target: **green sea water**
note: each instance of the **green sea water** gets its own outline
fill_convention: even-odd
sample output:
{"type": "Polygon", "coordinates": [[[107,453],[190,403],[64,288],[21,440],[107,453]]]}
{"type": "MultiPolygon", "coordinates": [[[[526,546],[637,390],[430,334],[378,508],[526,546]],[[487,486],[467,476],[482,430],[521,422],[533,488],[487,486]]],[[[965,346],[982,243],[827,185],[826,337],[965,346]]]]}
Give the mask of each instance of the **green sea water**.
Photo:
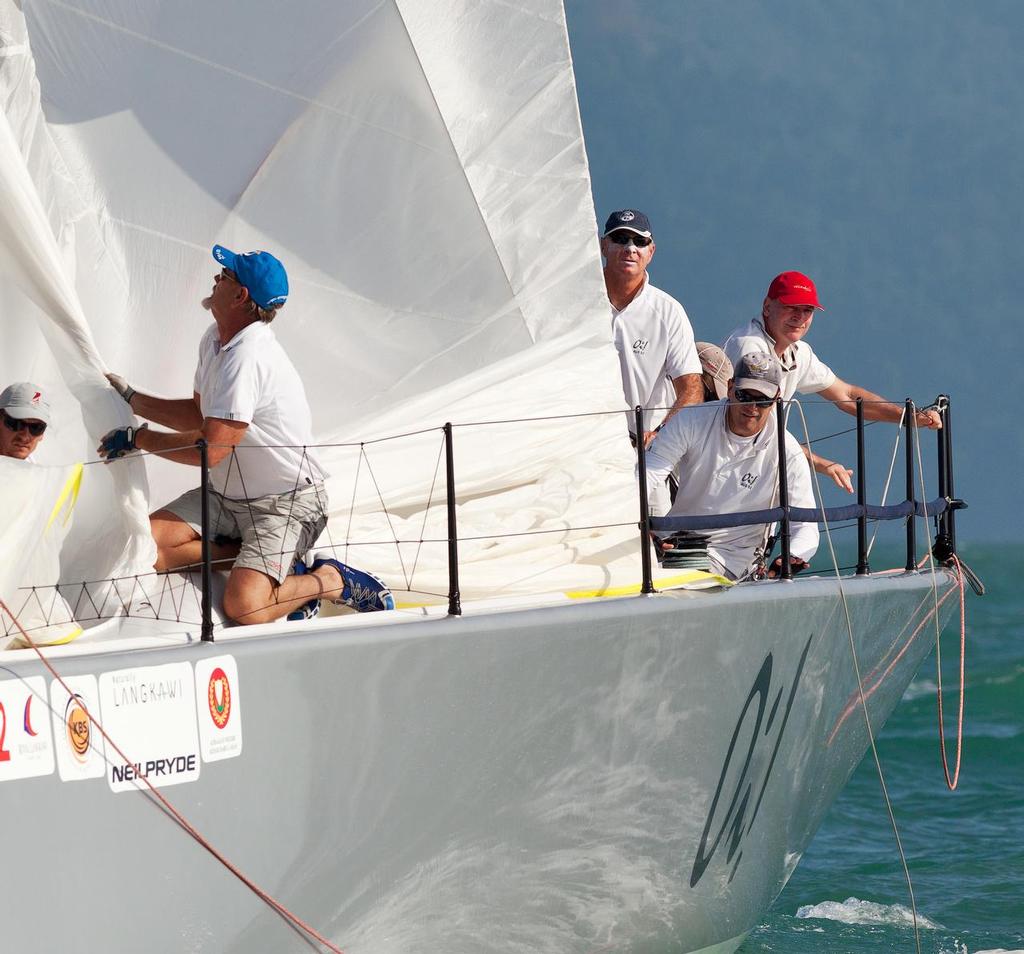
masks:
{"type": "MultiPolygon", "coordinates": [[[[878,750],[910,868],[919,918],[921,950],[927,954],[979,954],[983,952],[1024,951],[1024,585],[1024,545],[972,546],[961,541],[962,556],[987,584],[983,599],[967,593],[966,657],[967,687],[961,776],[957,789],[951,793],[945,784],[938,741],[935,653],[926,661],[878,738],[878,750]]],[[[911,952],[916,951],[907,887],[871,755],[860,765],[826,819],[782,895],[740,949],[740,954],[911,952]]],[[[947,739],[951,765],[954,758],[959,660],[959,620],[954,616],[943,634],[942,653],[947,739]]]]}

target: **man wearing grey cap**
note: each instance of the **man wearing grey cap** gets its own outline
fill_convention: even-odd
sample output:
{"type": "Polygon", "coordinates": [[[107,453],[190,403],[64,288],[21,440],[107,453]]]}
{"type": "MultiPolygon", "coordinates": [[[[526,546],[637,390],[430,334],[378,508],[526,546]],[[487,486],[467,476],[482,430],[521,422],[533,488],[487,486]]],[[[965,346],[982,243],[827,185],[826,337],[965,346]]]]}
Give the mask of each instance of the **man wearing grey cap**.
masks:
{"type": "MultiPolygon", "coordinates": [[[[648,282],[647,269],[656,249],[648,217],[638,210],[624,209],[612,213],[607,220],[601,242],[606,288],[611,306],[614,343],[619,356],[624,395],[628,407],[645,407],[643,445],[649,444],[659,424],[672,418],[681,407],[702,402],[701,364],[697,356],[692,328],[682,304],[648,282]]],[[[629,413],[627,421],[632,441],[636,443],[634,416],[629,413]]]]}
{"type": "Polygon", "coordinates": [[[23,460],[29,459],[38,446],[50,422],[50,406],[41,387],[30,382],[18,382],[10,385],[0,393],[0,418],[2,422],[0,429],[0,455],[23,460]]]}
{"type": "MultiPolygon", "coordinates": [[[[661,428],[646,454],[648,488],[651,516],[686,516],[713,515],[768,509],[778,505],[778,434],[774,407],[780,392],[781,371],[767,352],[747,354],[738,360],[725,397],[674,417],[661,428]],[[675,503],[670,503],[664,481],[675,468],[681,477],[675,503]]],[[[708,555],[714,571],[732,580],[742,579],[762,572],[769,525],[758,524],[708,531],[708,555]]],[[[815,506],[808,462],[795,438],[784,430],[790,506],[811,508],[815,506]]],[[[804,569],[818,547],[818,531],[815,523],[793,523],[791,542],[791,565],[794,572],[804,569]]],[[[777,575],[781,557],[767,570],[769,576],[777,575]]]]}

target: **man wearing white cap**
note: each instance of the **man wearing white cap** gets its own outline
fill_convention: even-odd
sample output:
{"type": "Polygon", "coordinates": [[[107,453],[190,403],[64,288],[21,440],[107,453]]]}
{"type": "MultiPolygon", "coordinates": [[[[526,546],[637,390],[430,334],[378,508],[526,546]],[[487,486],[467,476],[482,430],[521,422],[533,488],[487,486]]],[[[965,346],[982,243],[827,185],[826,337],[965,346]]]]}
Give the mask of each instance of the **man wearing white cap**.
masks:
{"type": "MultiPolygon", "coordinates": [[[[198,440],[206,440],[210,470],[210,504],[213,560],[233,562],[224,597],[224,613],[237,623],[267,623],[286,615],[293,620],[317,614],[322,596],[361,611],[394,609],[394,601],[387,587],[375,576],[342,564],[330,554],[317,554],[310,568],[301,560],[327,524],[327,502],[323,471],[310,447],[313,443],[311,414],[301,379],[269,326],[289,295],[288,279],[283,264],[267,251],[237,253],[218,245],[212,255],[220,267],[209,296],[201,302],[215,320],[201,340],[192,397],[172,401],[135,391],[120,375],[107,374],[111,383],[138,416],[172,429],[162,432],[143,426],[115,429],[104,436],[97,451],[109,460],[140,449],[194,467],[201,462],[198,440]]],[[[194,489],[150,515],[157,552],[156,570],[166,571],[198,564],[201,551],[201,488],[194,489]]]]}
{"type": "Polygon", "coordinates": [[[38,446],[50,422],[50,406],[44,395],[42,388],[30,382],[18,382],[10,385],[0,393],[0,455],[23,460],[29,459],[38,446]]]}
{"type": "MultiPolygon", "coordinates": [[[[612,327],[615,346],[619,356],[624,394],[628,407],[644,407],[644,446],[650,443],[657,425],[673,417],[682,407],[702,402],[701,364],[697,356],[692,328],[682,305],[672,297],[648,283],[647,268],[656,250],[650,223],[645,213],[630,208],[611,213],[607,221],[601,242],[606,288],[612,310],[612,327]]],[[[632,441],[636,442],[634,417],[630,413],[627,421],[632,441]]]]}
{"type": "MultiPolygon", "coordinates": [[[[822,310],[814,283],[806,274],[787,270],[772,280],[763,303],[761,316],[745,326],[735,329],[722,346],[733,364],[746,354],[767,351],[777,363],[782,373],[782,400],[790,401],[796,392],[818,394],[849,414],[856,416],[856,399],[862,398],[864,419],[899,423],[904,412],[904,405],[889,402],[879,395],[842,380],[816,356],[804,337],[810,329],[815,310],[822,310]]],[[[852,493],[852,471],[840,463],[828,460],[808,450],[810,460],[816,471],[831,478],[838,486],[852,493]]],[[[919,410],[916,416],[917,427],[941,429],[941,418],[935,410],[919,410]]]]}
{"type": "MultiPolygon", "coordinates": [[[[646,463],[651,516],[689,516],[716,515],[769,509],[778,505],[779,457],[775,404],[780,391],[781,373],[768,353],[746,354],[737,363],[725,397],[674,417],[663,426],[647,450],[646,463]],[[670,503],[664,480],[676,468],[681,478],[674,503],[670,503]]],[[[707,549],[713,571],[730,579],[741,579],[762,569],[769,527],[766,523],[707,531],[707,549]]],[[[790,506],[811,508],[815,506],[808,463],[796,439],[785,430],[787,478],[790,506]]],[[[805,568],[818,546],[818,529],[815,523],[793,523],[791,541],[791,567],[794,573],[805,568]]],[[[776,576],[782,561],[778,557],[767,574],[776,576]]]]}

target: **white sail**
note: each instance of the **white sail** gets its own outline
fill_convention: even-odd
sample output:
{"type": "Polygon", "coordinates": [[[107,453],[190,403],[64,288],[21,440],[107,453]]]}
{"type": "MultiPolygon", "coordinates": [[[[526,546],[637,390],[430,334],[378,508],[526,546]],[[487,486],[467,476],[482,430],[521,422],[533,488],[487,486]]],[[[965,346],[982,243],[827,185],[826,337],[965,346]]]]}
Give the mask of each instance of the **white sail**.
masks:
{"type": "MultiPolygon", "coordinates": [[[[23,160],[45,212],[100,361],[146,391],[177,397],[190,395],[197,343],[210,317],[198,306],[216,270],[209,246],[270,249],[286,263],[293,291],[274,328],[305,380],[318,442],[341,444],[461,423],[619,410],[623,405],[601,275],[593,208],[564,15],[560,0],[525,2],[369,0],[304,0],[299,4],[35,0],[21,8],[3,0],[2,88],[9,117],[17,116],[23,160]]],[[[463,590],[473,593],[599,585],[638,577],[632,464],[620,415],[455,430],[461,535],[482,538],[464,545],[463,590]],[[550,530],[632,524],[568,535],[550,530]]],[[[321,452],[331,474],[331,543],[374,541],[346,555],[384,575],[397,590],[444,588],[446,549],[440,545],[381,545],[378,541],[443,537],[442,483],[435,483],[440,431],[417,438],[321,452]]],[[[110,405],[107,420],[76,423],[83,395],[62,358],[33,365],[65,395],[46,443],[50,461],[75,460],[121,413],[110,405]]],[[[149,459],[150,509],[197,482],[197,470],[149,459]]],[[[23,379],[26,354],[53,350],[49,337],[16,332],[0,358],[0,374],[23,379]]],[[[5,334],[31,314],[44,329],[62,319],[54,308],[8,294],[2,317],[5,334]]],[[[144,572],[149,556],[140,542],[123,572],[144,572]]]]}

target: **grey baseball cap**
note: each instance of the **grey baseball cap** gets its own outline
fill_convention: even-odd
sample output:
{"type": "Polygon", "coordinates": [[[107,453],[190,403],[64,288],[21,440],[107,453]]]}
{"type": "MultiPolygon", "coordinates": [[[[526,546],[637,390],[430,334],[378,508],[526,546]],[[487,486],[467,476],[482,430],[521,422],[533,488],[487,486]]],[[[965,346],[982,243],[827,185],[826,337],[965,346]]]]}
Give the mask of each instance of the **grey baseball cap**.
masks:
{"type": "Polygon", "coordinates": [[[50,424],[50,405],[44,395],[42,388],[30,382],[19,382],[10,385],[0,393],[0,408],[6,412],[11,418],[38,420],[46,424],[50,424]]]}
{"type": "Polygon", "coordinates": [[[735,389],[745,390],[750,389],[756,390],[768,397],[774,398],[780,391],[782,376],[778,363],[767,352],[753,352],[742,357],[734,368],[733,383],[735,389]]]}

